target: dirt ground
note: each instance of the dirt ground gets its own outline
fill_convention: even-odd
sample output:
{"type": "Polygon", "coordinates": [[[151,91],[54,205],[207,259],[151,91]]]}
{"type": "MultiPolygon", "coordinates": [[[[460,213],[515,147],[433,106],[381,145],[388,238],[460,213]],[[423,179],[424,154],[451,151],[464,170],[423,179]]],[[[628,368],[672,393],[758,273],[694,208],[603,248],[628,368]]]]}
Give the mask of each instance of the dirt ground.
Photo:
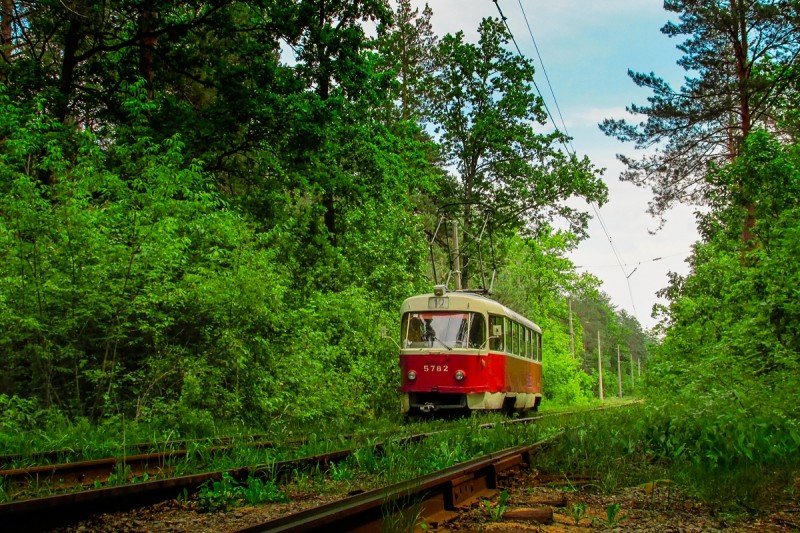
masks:
{"type": "Polygon", "coordinates": [[[636,487],[623,488],[611,494],[603,494],[589,483],[567,484],[554,488],[550,482],[542,486],[542,480],[536,471],[522,473],[508,480],[505,490],[509,495],[503,503],[503,513],[498,512],[501,496],[497,495],[488,502],[480,501],[440,531],[485,531],[502,532],[535,531],[544,533],[596,531],[643,532],[715,532],[719,531],[772,532],[800,531],[800,501],[786,497],[774,499],[774,508],[759,514],[725,514],[684,497],[668,480],[661,480],[636,487]],[[552,509],[552,523],[541,523],[524,518],[529,510],[552,509]],[[553,505],[559,498],[563,501],[553,505]]]}

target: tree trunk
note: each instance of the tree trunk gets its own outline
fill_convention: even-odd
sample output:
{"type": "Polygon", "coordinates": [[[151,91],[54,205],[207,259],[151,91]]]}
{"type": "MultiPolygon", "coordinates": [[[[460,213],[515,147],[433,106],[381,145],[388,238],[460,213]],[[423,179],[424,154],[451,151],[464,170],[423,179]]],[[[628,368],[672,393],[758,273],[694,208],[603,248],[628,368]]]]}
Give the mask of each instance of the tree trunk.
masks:
{"type": "MultiPolygon", "coordinates": [[[[739,155],[752,128],[752,120],[749,97],[749,83],[751,79],[751,70],[748,60],[749,47],[746,6],[739,0],[731,0],[730,9],[733,23],[731,29],[733,50],[736,63],[736,70],[738,85],[739,113],[740,117],[740,138],[736,140],[734,158],[739,155]]],[[[741,239],[746,249],[752,249],[753,232],[756,222],[755,205],[750,197],[746,183],[742,183],[740,187],[742,194],[743,204],[746,214],[742,229],[741,239]]]]}
{"type": "Polygon", "coordinates": [[[62,124],[66,119],[72,94],[75,70],[77,66],[77,60],[76,56],[80,39],[80,32],[82,24],[80,20],[74,19],[69,21],[63,48],[63,53],[59,85],[59,100],[57,104],[55,115],[62,124]]]}
{"type": "Polygon", "coordinates": [[[0,68],[0,81],[6,81],[7,77],[5,73],[5,65],[11,64],[11,57],[13,50],[12,32],[13,10],[14,9],[13,0],[3,0],[0,4],[0,60],[3,64],[0,68]]]}
{"type": "Polygon", "coordinates": [[[152,100],[154,95],[153,83],[154,77],[154,52],[158,39],[153,33],[155,28],[158,15],[152,9],[152,1],[147,1],[143,7],[143,11],[139,20],[140,50],[140,63],[139,68],[141,76],[145,80],[148,99],[152,100]]]}

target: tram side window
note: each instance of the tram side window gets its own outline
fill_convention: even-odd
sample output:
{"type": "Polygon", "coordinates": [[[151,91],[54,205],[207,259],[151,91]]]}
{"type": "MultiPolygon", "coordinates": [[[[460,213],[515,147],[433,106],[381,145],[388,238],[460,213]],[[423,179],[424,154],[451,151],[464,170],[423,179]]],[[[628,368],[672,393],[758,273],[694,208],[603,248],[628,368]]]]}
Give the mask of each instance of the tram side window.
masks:
{"type": "Polygon", "coordinates": [[[529,346],[529,357],[533,360],[537,360],[536,347],[535,345],[536,341],[536,332],[530,329],[529,346]]]}
{"type": "Polygon", "coordinates": [[[483,348],[486,340],[486,324],[484,316],[479,313],[471,313],[472,318],[469,333],[469,348],[483,348]]]}
{"type": "Polygon", "coordinates": [[[513,353],[513,323],[509,318],[505,318],[504,322],[505,344],[505,351],[509,353],[513,353]]]}
{"type": "Polygon", "coordinates": [[[503,317],[490,315],[490,336],[492,337],[490,343],[490,350],[503,351],[504,347],[503,338],[504,340],[503,323],[503,317]],[[499,334],[495,331],[499,329],[499,334]]]}
{"type": "Polygon", "coordinates": [[[514,351],[515,355],[521,355],[521,327],[519,323],[514,323],[514,351]]]}
{"type": "Polygon", "coordinates": [[[525,347],[524,354],[526,358],[531,359],[533,358],[533,354],[531,348],[531,335],[532,333],[530,329],[525,328],[525,347]]]}
{"type": "Polygon", "coordinates": [[[541,335],[538,333],[534,333],[534,340],[533,338],[535,353],[535,360],[541,362],[542,358],[541,347],[541,335]]]}

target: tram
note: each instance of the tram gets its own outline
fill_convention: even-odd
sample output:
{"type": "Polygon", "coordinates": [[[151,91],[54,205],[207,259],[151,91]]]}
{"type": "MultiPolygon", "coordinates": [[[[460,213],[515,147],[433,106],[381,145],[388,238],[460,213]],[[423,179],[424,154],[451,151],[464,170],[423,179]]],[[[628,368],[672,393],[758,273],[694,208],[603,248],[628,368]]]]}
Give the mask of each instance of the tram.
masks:
{"type": "Polygon", "coordinates": [[[542,397],[542,331],[539,326],[479,291],[458,290],[448,291],[446,285],[436,285],[433,292],[406,298],[401,307],[401,327],[400,354],[402,410],[408,416],[440,415],[484,411],[524,412],[537,409],[542,397]]]}

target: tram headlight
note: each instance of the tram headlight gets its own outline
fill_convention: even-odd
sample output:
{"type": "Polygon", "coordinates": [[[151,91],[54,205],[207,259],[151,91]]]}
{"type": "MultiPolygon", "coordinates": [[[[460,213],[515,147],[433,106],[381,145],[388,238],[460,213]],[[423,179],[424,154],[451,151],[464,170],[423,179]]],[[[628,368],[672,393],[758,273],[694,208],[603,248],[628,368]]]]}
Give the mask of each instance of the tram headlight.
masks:
{"type": "Polygon", "coordinates": [[[457,381],[461,381],[465,379],[466,375],[465,374],[462,370],[457,370],[455,374],[455,378],[457,381]]]}
{"type": "Polygon", "coordinates": [[[411,381],[417,380],[416,379],[417,375],[415,371],[414,370],[410,370],[407,375],[408,379],[411,381]]]}

